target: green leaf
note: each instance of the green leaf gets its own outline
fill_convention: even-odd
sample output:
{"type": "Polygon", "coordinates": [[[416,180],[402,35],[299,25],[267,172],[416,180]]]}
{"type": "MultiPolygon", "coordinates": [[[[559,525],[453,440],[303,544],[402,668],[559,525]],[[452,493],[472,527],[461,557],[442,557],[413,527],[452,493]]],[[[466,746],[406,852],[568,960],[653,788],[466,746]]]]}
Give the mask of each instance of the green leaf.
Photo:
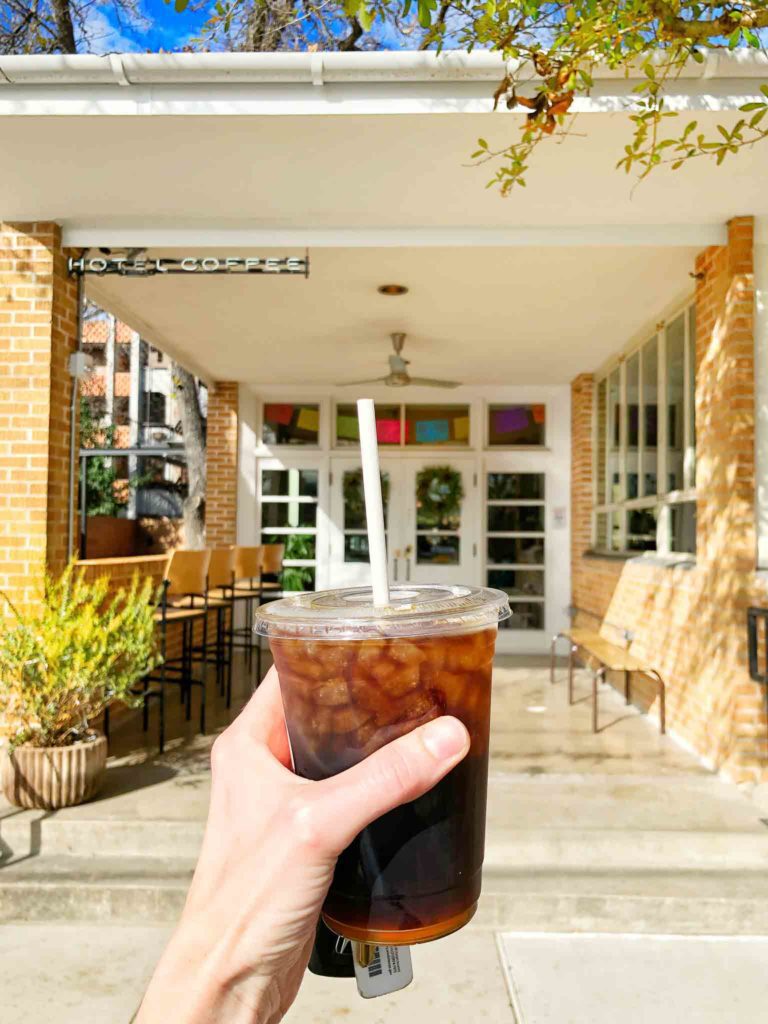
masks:
{"type": "Polygon", "coordinates": [[[760,86],[760,90],[767,98],[768,96],[768,85],[764,84],[760,86]]]}
{"type": "Polygon", "coordinates": [[[703,53],[697,49],[693,49],[691,52],[691,57],[695,62],[700,64],[704,63],[705,58],[703,53]]]}
{"type": "Polygon", "coordinates": [[[747,112],[761,109],[765,109],[765,104],[760,101],[753,101],[745,104],[739,107],[739,110],[743,112],[747,112]]]}
{"type": "Polygon", "coordinates": [[[174,6],[176,13],[183,13],[186,9],[189,3],[189,0],[175,0],[174,6]]]}
{"type": "Polygon", "coordinates": [[[733,50],[737,47],[741,37],[741,28],[736,28],[731,34],[728,39],[728,49],[733,50]]]}
{"type": "Polygon", "coordinates": [[[357,19],[363,30],[367,32],[370,31],[376,16],[376,12],[374,8],[366,8],[364,3],[360,5],[357,14],[357,19]]]}

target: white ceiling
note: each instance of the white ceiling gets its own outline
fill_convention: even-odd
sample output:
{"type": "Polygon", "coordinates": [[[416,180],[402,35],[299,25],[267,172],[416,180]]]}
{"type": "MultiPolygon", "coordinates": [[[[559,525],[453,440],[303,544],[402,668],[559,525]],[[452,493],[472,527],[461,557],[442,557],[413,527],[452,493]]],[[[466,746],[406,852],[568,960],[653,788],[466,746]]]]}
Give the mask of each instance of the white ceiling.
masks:
{"type": "MultiPolygon", "coordinates": [[[[412,374],[455,379],[468,384],[560,384],[597,367],[642,328],[652,325],[667,305],[691,292],[695,248],[597,247],[473,248],[319,248],[311,251],[310,277],[166,276],[143,279],[115,277],[87,278],[91,294],[159,345],[211,378],[255,383],[328,385],[340,381],[384,375],[390,350],[389,333],[398,330],[407,332],[406,353],[412,374]],[[403,297],[383,297],[376,291],[378,284],[402,283],[411,290],[403,297]]],[[[169,250],[150,250],[149,256],[174,254],[169,250]]]]}
{"type": "MultiPolygon", "coordinates": [[[[229,116],[0,117],[2,147],[13,159],[0,161],[0,193],[4,218],[11,220],[53,219],[67,226],[87,224],[104,230],[104,239],[119,245],[122,230],[143,230],[154,236],[165,228],[221,229],[287,227],[302,229],[387,227],[410,231],[417,227],[509,228],[522,226],[722,224],[734,215],[768,213],[768,145],[759,145],[716,167],[712,161],[695,161],[676,174],[662,167],[640,186],[614,167],[631,132],[625,114],[582,114],[567,139],[548,141],[533,158],[527,186],[504,201],[486,185],[492,170],[467,166],[479,135],[499,147],[519,137],[520,118],[511,114],[440,114],[415,115],[229,116]]],[[[735,117],[728,113],[697,113],[702,128],[735,117]]]]}

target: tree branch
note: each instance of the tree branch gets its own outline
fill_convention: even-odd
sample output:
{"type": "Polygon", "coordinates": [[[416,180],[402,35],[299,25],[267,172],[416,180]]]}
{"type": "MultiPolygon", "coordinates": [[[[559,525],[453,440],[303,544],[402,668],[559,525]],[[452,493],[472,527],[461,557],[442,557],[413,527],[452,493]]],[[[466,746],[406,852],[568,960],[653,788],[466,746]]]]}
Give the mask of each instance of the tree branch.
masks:
{"type": "Polygon", "coordinates": [[[350,20],[350,34],[339,44],[339,51],[353,51],[357,49],[356,44],[358,40],[362,37],[364,31],[357,17],[350,20]]]}

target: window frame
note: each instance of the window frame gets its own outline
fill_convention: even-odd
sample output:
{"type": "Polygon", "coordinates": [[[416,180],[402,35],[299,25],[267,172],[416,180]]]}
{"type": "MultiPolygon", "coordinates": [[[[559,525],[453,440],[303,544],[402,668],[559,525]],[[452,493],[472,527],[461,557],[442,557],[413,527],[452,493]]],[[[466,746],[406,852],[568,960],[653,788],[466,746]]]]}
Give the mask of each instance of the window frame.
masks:
{"type": "Polygon", "coordinates": [[[673,556],[694,560],[696,553],[675,551],[672,544],[671,506],[696,501],[695,470],[695,394],[691,388],[691,360],[695,360],[695,335],[691,333],[695,296],[673,308],[672,312],[603,368],[593,382],[592,439],[592,494],[591,547],[596,553],[614,556],[673,556]],[[667,330],[681,316],[684,330],[683,364],[682,445],[683,471],[683,488],[664,490],[668,485],[668,453],[669,433],[667,357],[667,330]],[[655,340],[657,348],[657,396],[656,493],[644,495],[645,483],[645,390],[643,349],[655,340]],[[638,433],[637,456],[638,498],[628,498],[627,477],[628,459],[629,405],[627,399],[627,363],[638,355],[638,433]],[[628,512],[645,509],[657,509],[656,551],[631,550],[627,545],[628,512]],[[619,483],[617,500],[611,500],[612,488],[609,478],[609,452],[611,448],[610,377],[619,370],[619,446],[618,451],[619,483]],[[606,393],[604,466],[600,466],[599,387],[604,383],[606,393]],[[607,516],[605,534],[607,546],[599,546],[598,516],[607,516]],[[604,473],[604,502],[598,504],[598,474],[604,473]],[[617,545],[612,546],[614,534],[613,524],[618,520],[617,545]]]}

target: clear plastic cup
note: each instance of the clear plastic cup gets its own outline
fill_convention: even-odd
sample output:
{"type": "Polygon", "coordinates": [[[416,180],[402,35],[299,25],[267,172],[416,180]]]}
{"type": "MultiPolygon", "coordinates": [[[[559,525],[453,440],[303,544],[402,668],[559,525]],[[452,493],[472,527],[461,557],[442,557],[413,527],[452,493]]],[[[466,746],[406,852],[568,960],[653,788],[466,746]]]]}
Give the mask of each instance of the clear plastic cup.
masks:
{"type": "Polygon", "coordinates": [[[458,586],[393,586],[388,608],[373,608],[370,589],[350,589],[296,595],[259,608],[255,630],[268,637],[279,676],[295,771],[303,777],[319,781],[345,770],[395,738],[445,713],[458,717],[470,732],[471,746],[467,757],[427,794],[383,816],[361,832],[339,858],[322,916],[335,933],[360,942],[394,945],[434,940],[463,926],[473,917],[480,893],[484,851],[492,665],[498,622],[509,615],[508,595],[496,590],[458,586]]]}

